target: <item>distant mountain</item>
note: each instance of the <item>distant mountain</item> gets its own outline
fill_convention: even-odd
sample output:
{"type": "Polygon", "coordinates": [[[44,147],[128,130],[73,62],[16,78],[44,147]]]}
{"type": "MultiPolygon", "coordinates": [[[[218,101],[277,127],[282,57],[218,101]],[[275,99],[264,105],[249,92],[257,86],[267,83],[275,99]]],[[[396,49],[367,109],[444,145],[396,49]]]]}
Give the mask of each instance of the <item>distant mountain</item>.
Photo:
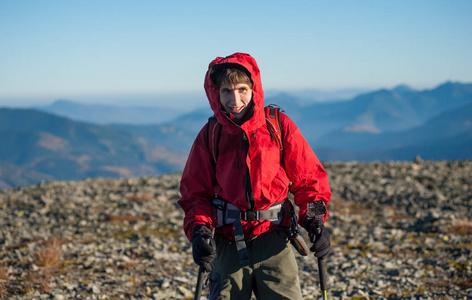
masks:
{"type": "MultiPolygon", "coordinates": [[[[415,156],[414,144],[406,140],[425,142],[425,138],[433,144],[443,138],[447,138],[446,134],[459,135],[462,131],[460,126],[453,125],[454,121],[458,121],[457,113],[449,112],[463,107],[472,102],[472,84],[467,84],[447,82],[431,90],[417,91],[405,85],[398,86],[391,90],[384,89],[359,95],[350,100],[344,101],[313,104],[287,93],[281,93],[265,98],[265,105],[273,103],[279,105],[297,125],[314,149],[324,149],[319,157],[326,160],[387,160],[397,156],[391,154],[394,148],[398,151],[403,147],[410,147],[412,153],[403,155],[401,159],[410,158],[415,156]],[[441,127],[444,135],[433,137],[425,133],[430,132],[437,132],[441,127]],[[377,151],[367,154],[361,151],[377,151]],[[439,128],[434,128],[435,123],[439,128]]],[[[196,135],[212,114],[209,108],[203,108],[183,115],[164,125],[177,131],[180,139],[189,149],[196,135]],[[188,138],[182,140],[183,135],[188,138]]],[[[158,126],[135,126],[132,132],[138,135],[147,132],[146,138],[163,140],[158,132],[163,129],[158,126]]],[[[463,115],[466,122],[468,115],[465,108],[463,115]]],[[[178,146],[174,141],[166,145],[178,146]]],[[[443,154],[436,159],[445,159],[443,154]]],[[[120,127],[125,129],[130,127],[120,127]]]]}
{"type": "MultiPolygon", "coordinates": [[[[32,107],[35,109],[65,117],[75,120],[104,125],[117,123],[121,124],[136,125],[158,125],[171,122],[178,117],[181,120],[192,118],[196,120],[197,117],[189,115],[185,116],[188,112],[187,106],[179,109],[166,107],[150,106],[123,105],[124,97],[120,97],[115,102],[121,105],[92,104],[92,103],[85,104],[69,100],[58,100],[48,106],[32,107]]],[[[364,89],[346,89],[330,91],[326,91],[310,89],[311,90],[305,90],[285,92],[274,90],[267,92],[275,100],[287,105],[292,105],[294,100],[298,106],[302,106],[320,102],[345,100],[367,91],[364,89]]],[[[211,114],[208,105],[205,103],[206,99],[200,99],[200,95],[188,95],[185,97],[200,102],[203,108],[197,108],[192,114],[208,111],[205,115],[205,119],[211,114]]],[[[185,102],[182,98],[169,96],[167,101],[180,101],[183,103],[188,103],[188,99],[185,102]]],[[[167,100],[162,96],[156,97],[156,103],[167,100]]],[[[171,107],[176,107],[175,103],[171,107]]],[[[149,98],[146,103],[150,102],[149,98]]],[[[194,102],[191,106],[195,106],[194,102]]]]}
{"type": "Polygon", "coordinates": [[[201,127],[187,127],[183,124],[179,124],[174,122],[174,123],[159,125],[139,125],[117,124],[110,125],[111,127],[128,132],[138,137],[144,138],[149,141],[165,145],[166,149],[172,151],[179,151],[183,153],[187,153],[191,146],[198,132],[199,131],[194,130],[201,127]]]}
{"type": "Polygon", "coordinates": [[[347,89],[331,90],[326,90],[308,89],[287,91],[275,90],[271,90],[265,91],[266,97],[273,97],[282,94],[288,95],[290,97],[297,98],[307,103],[324,102],[330,102],[347,100],[351,99],[360,94],[363,94],[371,91],[367,89],[355,88],[347,89]]]}
{"type": "Polygon", "coordinates": [[[355,159],[364,161],[379,160],[409,160],[418,155],[425,159],[430,159],[434,160],[441,159],[445,160],[472,159],[472,103],[447,111],[418,127],[398,132],[387,132],[378,134],[368,133],[338,132],[324,138],[324,143],[320,142],[317,146],[322,150],[326,158],[346,161],[355,159]],[[342,148],[345,153],[338,153],[342,148]]]}
{"type": "Polygon", "coordinates": [[[169,121],[179,116],[184,111],[176,109],[151,106],[146,107],[140,106],[119,106],[99,104],[83,104],[66,100],[57,100],[51,105],[44,107],[38,107],[39,110],[50,113],[70,118],[70,119],[98,124],[124,123],[127,124],[161,124],[169,121]]]}
{"type": "Polygon", "coordinates": [[[398,85],[392,89],[392,92],[398,93],[399,94],[415,92],[416,91],[407,85],[398,85]]]}
{"type": "Polygon", "coordinates": [[[447,140],[468,132],[472,132],[472,103],[445,112],[421,125],[410,129],[395,132],[389,131],[381,133],[374,133],[339,131],[325,137],[318,142],[320,146],[351,149],[355,151],[360,150],[367,150],[383,148],[399,148],[419,144],[423,145],[436,144],[441,140],[447,140]]]}
{"type": "Polygon", "coordinates": [[[186,158],[186,151],[167,150],[166,146],[156,141],[137,136],[127,131],[108,126],[103,126],[74,121],[66,118],[30,109],[5,109],[0,109],[0,139],[2,143],[0,149],[0,180],[3,186],[15,186],[34,183],[40,178],[47,180],[74,180],[97,176],[114,177],[122,177],[135,176],[142,174],[158,174],[181,171],[186,158]]]}
{"type": "MultiPolygon", "coordinates": [[[[446,157],[467,157],[467,154],[446,155],[443,150],[436,150],[437,156],[429,155],[428,150],[443,142],[441,149],[446,149],[449,143],[439,141],[467,133],[468,127],[460,124],[468,122],[472,113],[469,113],[468,105],[472,103],[472,84],[465,84],[448,82],[430,90],[420,91],[412,89],[405,85],[398,86],[391,90],[380,90],[359,95],[351,100],[327,103],[319,103],[313,104],[285,93],[280,93],[265,99],[266,105],[272,103],[279,105],[295,122],[314,149],[320,149],[320,158],[327,160],[369,160],[412,159],[418,152],[433,159],[446,159],[446,157]],[[428,145],[424,151],[417,148],[418,144],[428,145]]],[[[208,107],[184,115],[165,125],[175,129],[179,128],[179,137],[187,135],[185,143],[189,149],[195,136],[212,114],[208,107]]],[[[148,132],[147,138],[161,138],[157,132],[163,129],[155,127],[153,131],[138,125],[132,132],[138,135],[144,131],[148,132]]],[[[167,143],[176,146],[175,142],[167,143]]]]}
{"type": "Polygon", "coordinates": [[[307,139],[312,144],[326,144],[324,140],[331,135],[337,135],[341,132],[374,133],[381,133],[391,131],[400,131],[419,126],[428,120],[445,112],[472,102],[472,84],[465,84],[448,82],[431,90],[418,91],[402,88],[401,91],[385,90],[385,89],[360,95],[348,101],[333,103],[324,103],[298,108],[297,123],[307,139]]]}
{"type": "MultiPolygon", "coordinates": [[[[404,85],[388,90],[384,89],[361,94],[350,100],[331,102],[313,103],[286,93],[279,93],[266,98],[265,104],[278,104],[297,125],[320,159],[337,161],[410,160],[419,155],[424,159],[438,160],[447,159],[472,159],[472,84],[448,82],[429,90],[414,90],[404,85]]],[[[30,184],[43,180],[72,180],[98,176],[119,177],[177,172],[181,171],[191,146],[196,136],[212,114],[211,108],[207,107],[174,116],[169,120],[151,124],[139,124],[127,123],[124,117],[114,124],[103,125],[84,122],[32,109],[0,109],[0,188],[30,184]]],[[[81,107],[71,103],[61,103],[70,109],[70,114],[81,107]]],[[[113,107],[108,107],[109,111],[114,112],[113,107]]]]}
{"type": "Polygon", "coordinates": [[[131,133],[136,136],[165,145],[168,150],[176,150],[187,154],[191,147],[198,133],[204,126],[212,114],[211,108],[199,108],[190,113],[187,113],[182,115],[170,122],[158,125],[139,125],[117,124],[112,124],[111,126],[118,129],[124,130],[131,133]]]}

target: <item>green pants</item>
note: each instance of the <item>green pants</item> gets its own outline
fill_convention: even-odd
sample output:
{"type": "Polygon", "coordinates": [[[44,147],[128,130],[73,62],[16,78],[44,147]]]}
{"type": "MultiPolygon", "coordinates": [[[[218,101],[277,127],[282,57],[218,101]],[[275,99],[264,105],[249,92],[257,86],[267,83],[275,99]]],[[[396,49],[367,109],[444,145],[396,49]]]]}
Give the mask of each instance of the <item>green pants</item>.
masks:
{"type": "Polygon", "coordinates": [[[246,242],[249,256],[249,265],[240,265],[238,256],[235,244],[220,236],[216,235],[217,253],[217,257],[215,261],[215,269],[220,275],[220,286],[222,299],[239,299],[250,300],[253,291],[258,300],[269,299],[288,299],[293,300],[302,299],[298,274],[298,266],[286,233],[282,230],[278,230],[270,233],[263,234],[253,240],[246,242]]]}

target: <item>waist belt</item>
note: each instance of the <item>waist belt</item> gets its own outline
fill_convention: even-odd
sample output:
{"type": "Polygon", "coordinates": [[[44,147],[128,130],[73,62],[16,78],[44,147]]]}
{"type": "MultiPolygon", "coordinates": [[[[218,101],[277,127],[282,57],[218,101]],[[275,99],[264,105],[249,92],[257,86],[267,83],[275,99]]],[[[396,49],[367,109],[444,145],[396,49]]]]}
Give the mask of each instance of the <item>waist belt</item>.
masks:
{"type": "Polygon", "coordinates": [[[218,198],[214,198],[212,205],[215,209],[216,224],[215,227],[220,227],[226,225],[232,224],[234,229],[236,247],[238,252],[240,263],[243,265],[249,263],[248,254],[241,222],[241,220],[248,221],[268,220],[277,225],[278,225],[282,222],[284,215],[284,211],[282,206],[282,202],[274,204],[266,210],[243,211],[229,202],[218,198]]]}
{"type": "Polygon", "coordinates": [[[215,198],[212,203],[212,206],[215,207],[215,211],[216,223],[215,227],[220,227],[226,225],[233,224],[236,220],[251,221],[267,220],[277,225],[278,225],[282,222],[284,215],[282,208],[282,202],[274,204],[266,210],[257,210],[243,211],[231,203],[227,201],[217,198],[215,198]]]}

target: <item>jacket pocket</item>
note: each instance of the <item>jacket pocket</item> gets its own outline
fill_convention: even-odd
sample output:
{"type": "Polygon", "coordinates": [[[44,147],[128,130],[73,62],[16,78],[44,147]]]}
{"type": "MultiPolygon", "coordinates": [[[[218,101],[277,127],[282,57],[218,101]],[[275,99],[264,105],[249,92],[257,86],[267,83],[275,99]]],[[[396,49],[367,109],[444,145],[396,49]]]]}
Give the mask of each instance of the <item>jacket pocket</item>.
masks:
{"type": "Polygon", "coordinates": [[[288,191],[288,183],[287,183],[282,179],[277,176],[272,180],[272,181],[270,185],[269,195],[271,199],[279,199],[281,196],[285,198],[288,191]],[[283,192],[285,194],[282,196],[283,192]]]}

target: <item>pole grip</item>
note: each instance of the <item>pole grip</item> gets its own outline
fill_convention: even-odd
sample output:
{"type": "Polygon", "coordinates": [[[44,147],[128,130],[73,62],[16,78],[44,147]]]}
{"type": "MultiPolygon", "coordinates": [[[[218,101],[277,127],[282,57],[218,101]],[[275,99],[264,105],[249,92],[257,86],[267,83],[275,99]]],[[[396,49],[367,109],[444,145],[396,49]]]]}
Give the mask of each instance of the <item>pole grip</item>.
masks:
{"type": "MultiPolygon", "coordinates": [[[[323,299],[327,300],[327,281],[326,266],[326,262],[324,258],[318,258],[318,265],[320,284],[320,288],[323,294],[323,299]]],[[[316,217],[320,219],[315,220],[316,227],[315,231],[316,235],[320,235],[321,233],[321,226],[318,224],[322,224],[323,221],[322,221],[321,217],[316,217]]]]}
{"type": "Polygon", "coordinates": [[[320,287],[322,291],[326,291],[327,289],[327,283],[326,266],[326,262],[324,258],[318,258],[318,263],[320,282],[320,287]]]}

